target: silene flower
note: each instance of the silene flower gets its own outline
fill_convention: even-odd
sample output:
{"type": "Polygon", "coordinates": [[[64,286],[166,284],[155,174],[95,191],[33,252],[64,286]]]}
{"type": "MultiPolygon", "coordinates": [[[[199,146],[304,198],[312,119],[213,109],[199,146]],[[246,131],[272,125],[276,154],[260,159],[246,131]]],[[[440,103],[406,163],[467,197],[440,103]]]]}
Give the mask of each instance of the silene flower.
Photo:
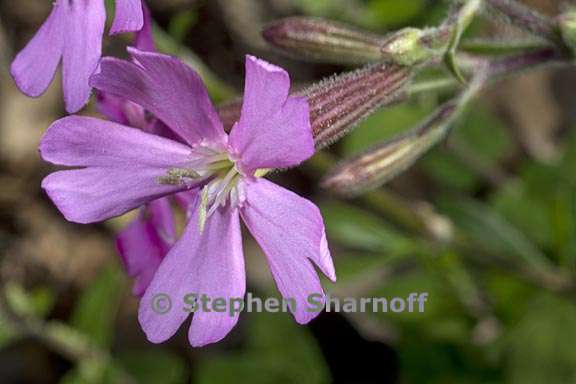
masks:
{"type": "MultiPolygon", "coordinates": [[[[289,97],[290,79],[283,69],[250,56],[246,60],[246,77],[243,104],[239,120],[227,136],[199,76],[179,60],[164,55],[131,48],[132,62],[105,57],[101,62],[100,72],[92,77],[91,85],[100,91],[131,101],[151,113],[173,131],[178,141],[116,123],[88,117],[71,116],[55,122],[41,139],[40,152],[45,161],[74,168],[53,173],[44,179],[42,185],[55,204],[68,220],[80,223],[98,222],[121,214],[163,197],[188,192],[190,217],[183,233],[160,263],[140,302],[139,322],[151,342],[162,342],[170,338],[190,315],[177,305],[187,294],[194,293],[212,298],[243,298],[246,288],[240,219],[244,222],[265,253],[273,276],[282,295],[297,304],[290,307],[297,322],[306,323],[318,314],[307,310],[308,296],[324,294],[313,262],[330,280],[335,280],[335,271],[327,244],[323,220],[319,210],[313,203],[263,178],[262,170],[294,166],[309,158],[315,152],[306,97],[289,97]],[[152,299],[159,294],[168,294],[176,305],[170,312],[161,314],[154,311],[152,299]]],[[[188,335],[192,346],[200,346],[221,340],[236,324],[239,315],[199,309],[193,315],[188,335]]]]}
{"type": "MultiPolygon", "coordinates": [[[[11,73],[19,89],[25,94],[31,97],[38,97],[45,92],[52,80],[60,62],[62,62],[62,80],[66,109],[70,114],[79,111],[88,101],[91,90],[89,79],[96,69],[101,56],[102,42],[106,19],[105,0],[56,0],[49,16],[33,38],[12,62],[11,73]]],[[[140,0],[116,0],[115,17],[109,33],[114,34],[141,30],[143,24],[143,5],[140,0]]]]}

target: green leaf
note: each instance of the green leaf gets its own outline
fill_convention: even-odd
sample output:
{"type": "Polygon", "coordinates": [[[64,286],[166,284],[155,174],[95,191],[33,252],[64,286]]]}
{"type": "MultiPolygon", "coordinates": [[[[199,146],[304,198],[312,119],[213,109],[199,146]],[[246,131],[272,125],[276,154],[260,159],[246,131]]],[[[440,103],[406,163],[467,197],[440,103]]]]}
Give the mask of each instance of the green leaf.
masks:
{"type": "Polygon", "coordinates": [[[455,222],[469,241],[473,242],[475,246],[485,251],[499,256],[514,257],[521,262],[526,263],[538,268],[547,268],[552,265],[546,255],[520,231],[490,207],[477,201],[462,198],[456,199],[443,200],[441,204],[443,209],[455,222]]]}
{"type": "Polygon", "coordinates": [[[543,293],[534,299],[522,318],[506,337],[507,382],[512,384],[571,383],[576,382],[576,332],[576,306],[566,300],[543,293]]]}
{"type": "Polygon", "coordinates": [[[334,201],[321,203],[320,208],[324,218],[327,231],[329,237],[336,242],[354,248],[382,253],[387,253],[395,255],[408,253],[414,251],[416,242],[408,238],[403,235],[389,224],[379,217],[369,212],[345,203],[334,201]]]}
{"type": "Polygon", "coordinates": [[[390,264],[392,260],[387,254],[361,253],[345,253],[339,252],[336,264],[336,269],[338,281],[337,287],[344,287],[347,283],[361,280],[368,274],[374,273],[385,266],[390,264]]]}
{"type": "Polygon", "coordinates": [[[149,349],[145,350],[135,350],[127,352],[123,352],[118,358],[119,363],[123,366],[128,373],[141,384],[154,384],[158,383],[173,384],[184,383],[186,378],[186,366],[183,360],[179,356],[162,349],[149,349]]]}
{"type": "MultiPolygon", "coordinates": [[[[493,113],[481,105],[477,104],[470,110],[456,123],[451,134],[447,139],[452,146],[457,146],[459,151],[476,161],[476,165],[488,170],[494,167],[510,153],[514,151],[513,141],[507,129],[498,118],[494,117],[493,113]]],[[[425,158],[423,164],[430,176],[440,183],[455,189],[468,192],[477,188],[481,180],[478,170],[471,167],[463,161],[461,155],[457,155],[445,146],[440,145],[425,158]]]]}
{"type": "Polygon", "coordinates": [[[534,162],[526,162],[520,172],[520,176],[495,192],[491,199],[493,206],[503,215],[540,246],[548,250],[558,263],[570,270],[574,270],[576,263],[576,220],[574,216],[576,201],[576,183],[571,180],[572,174],[567,167],[566,160],[571,158],[571,144],[568,149],[562,161],[557,165],[542,164],[534,162]]]}
{"type": "Polygon", "coordinates": [[[480,180],[479,176],[462,163],[453,153],[448,152],[444,146],[440,145],[425,156],[422,162],[423,167],[431,177],[440,184],[457,190],[466,191],[471,191],[476,188],[480,180]]]}
{"type": "Polygon", "coordinates": [[[539,246],[542,247],[549,247],[552,242],[553,235],[550,223],[549,206],[543,196],[537,197],[531,195],[525,182],[517,179],[512,181],[498,189],[491,198],[491,204],[498,213],[502,215],[539,246]]]}
{"type": "MultiPolygon", "coordinates": [[[[413,312],[405,311],[396,313],[392,311],[371,313],[377,318],[386,322],[393,322],[397,325],[405,327],[417,327],[419,334],[437,334],[436,325],[440,322],[463,314],[455,292],[436,276],[420,269],[421,270],[413,270],[393,276],[383,281],[381,286],[368,293],[367,297],[381,297],[390,300],[394,298],[403,298],[406,302],[411,293],[427,293],[428,296],[423,308],[423,312],[419,311],[419,306],[416,302],[413,312]]],[[[449,338],[457,337],[458,334],[462,335],[458,329],[457,335],[450,335],[449,338]]]]}
{"type": "Polygon", "coordinates": [[[515,150],[512,137],[508,129],[498,117],[490,110],[481,104],[477,102],[472,109],[467,111],[455,126],[455,139],[462,141],[475,156],[486,165],[490,165],[506,158],[509,154],[515,150]]]}
{"type": "Polygon", "coordinates": [[[71,325],[88,336],[93,342],[102,347],[109,347],[111,340],[116,316],[124,286],[124,280],[121,272],[116,264],[112,264],[103,270],[96,280],[89,284],[81,296],[71,316],[71,325]]]}
{"type": "Polygon", "coordinates": [[[484,284],[487,295],[490,299],[494,312],[503,323],[516,323],[525,311],[528,304],[532,298],[536,289],[528,283],[503,271],[493,271],[489,274],[486,274],[484,284]]]}

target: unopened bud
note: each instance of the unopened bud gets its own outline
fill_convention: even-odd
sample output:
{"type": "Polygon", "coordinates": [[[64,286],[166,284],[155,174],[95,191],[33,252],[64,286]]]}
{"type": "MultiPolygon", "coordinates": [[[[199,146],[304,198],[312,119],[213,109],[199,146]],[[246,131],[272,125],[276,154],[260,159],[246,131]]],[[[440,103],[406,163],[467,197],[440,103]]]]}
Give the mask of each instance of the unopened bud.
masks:
{"type": "Polygon", "coordinates": [[[345,161],[339,165],[326,176],[322,182],[323,187],[330,189],[341,195],[353,196],[378,187],[400,174],[411,166],[434,145],[443,139],[457,111],[457,104],[452,101],[439,108],[434,114],[419,127],[390,141],[375,146],[365,152],[345,161]]]}
{"type": "Polygon", "coordinates": [[[322,148],[332,143],[349,132],[369,115],[380,107],[394,103],[404,98],[411,80],[411,70],[407,67],[386,63],[379,63],[326,80],[305,90],[300,94],[307,97],[310,105],[310,119],[317,149],[322,148]]]}
{"type": "Polygon", "coordinates": [[[442,54],[448,45],[450,37],[450,31],[445,27],[422,30],[414,28],[406,28],[387,36],[381,36],[339,23],[322,19],[305,17],[292,17],[271,23],[263,31],[263,36],[271,44],[291,56],[328,62],[350,64],[361,64],[379,61],[391,61],[398,64],[411,66],[442,54]]]}
{"type": "Polygon", "coordinates": [[[381,43],[382,58],[394,62],[398,64],[410,66],[418,64],[443,54],[448,46],[450,35],[448,30],[443,28],[424,30],[413,28],[405,28],[394,33],[381,43]]]}
{"type": "Polygon", "coordinates": [[[263,30],[263,36],[269,43],[290,55],[299,58],[306,58],[321,61],[350,64],[362,64],[377,61],[383,59],[380,47],[381,37],[374,34],[356,29],[343,24],[317,18],[303,17],[291,17],[271,23],[263,30]]]}

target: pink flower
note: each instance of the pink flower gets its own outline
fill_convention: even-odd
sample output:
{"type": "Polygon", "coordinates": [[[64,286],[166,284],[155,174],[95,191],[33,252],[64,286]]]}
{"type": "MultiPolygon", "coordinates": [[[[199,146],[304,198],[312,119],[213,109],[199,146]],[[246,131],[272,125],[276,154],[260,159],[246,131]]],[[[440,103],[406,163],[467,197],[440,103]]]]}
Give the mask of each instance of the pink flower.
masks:
{"type": "MultiPolygon", "coordinates": [[[[167,294],[178,304],[189,293],[203,294],[213,298],[242,298],[245,293],[245,274],[240,223],[242,219],[265,253],[273,276],[282,295],[295,301],[292,311],[299,324],[309,322],[318,313],[307,311],[307,298],[313,294],[324,295],[313,261],[329,279],[335,280],[334,268],[327,245],[323,221],[318,208],[311,202],[258,176],[257,170],[295,166],[310,157],[315,152],[306,98],[289,96],[290,81],[287,73],[282,69],[250,56],[246,59],[246,83],[241,116],[228,136],[198,75],[179,60],[163,55],[130,49],[134,62],[106,58],[101,61],[101,72],[92,77],[92,85],[101,91],[128,99],[154,114],[184,141],[179,142],[117,124],[87,117],[68,117],[55,122],[43,137],[40,147],[43,158],[53,163],[78,168],[53,173],[44,179],[42,186],[68,220],[83,223],[101,221],[121,214],[161,197],[185,191],[194,191],[190,220],[180,238],[162,261],[141,301],[138,320],[151,342],[163,342],[173,335],[190,314],[178,307],[162,315],[154,311],[152,300],[157,294],[167,294]]],[[[233,314],[200,310],[194,313],[189,332],[190,344],[199,346],[221,340],[237,323],[238,313],[233,314]]]]}
{"type": "MultiPolygon", "coordinates": [[[[33,38],[14,60],[11,67],[11,73],[17,85],[22,92],[31,97],[38,97],[45,92],[52,80],[61,60],[62,65],[64,97],[67,111],[73,113],[81,109],[88,101],[91,89],[89,79],[96,69],[101,56],[102,38],[104,31],[106,16],[104,0],[56,0],[50,15],[33,38]]],[[[140,30],[143,25],[143,14],[141,0],[116,0],[116,15],[110,31],[111,34],[140,30]]]]}

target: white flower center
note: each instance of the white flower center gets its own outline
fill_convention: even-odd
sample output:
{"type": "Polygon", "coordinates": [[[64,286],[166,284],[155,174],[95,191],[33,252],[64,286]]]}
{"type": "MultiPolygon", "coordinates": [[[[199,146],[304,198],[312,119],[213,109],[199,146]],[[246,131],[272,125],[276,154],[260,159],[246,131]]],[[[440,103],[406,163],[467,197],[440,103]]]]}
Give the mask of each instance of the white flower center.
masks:
{"type": "Polygon", "coordinates": [[[239,183],[243,176],[236,166],[236,162],[231,157],[229,153],[224,150],[219,150],[203,145],[199,145],[193,149],[191,163],[185,168],[173,168],[167,171],[167,175],[159,178],[158,182],[163,184],[184,185],[190,188],[202,185],[199,209],[199,227],[202,232],[206,221],[217,209],[229,203],[232,208],[239,207],[245,199],[241,183],[239,183]]]}

